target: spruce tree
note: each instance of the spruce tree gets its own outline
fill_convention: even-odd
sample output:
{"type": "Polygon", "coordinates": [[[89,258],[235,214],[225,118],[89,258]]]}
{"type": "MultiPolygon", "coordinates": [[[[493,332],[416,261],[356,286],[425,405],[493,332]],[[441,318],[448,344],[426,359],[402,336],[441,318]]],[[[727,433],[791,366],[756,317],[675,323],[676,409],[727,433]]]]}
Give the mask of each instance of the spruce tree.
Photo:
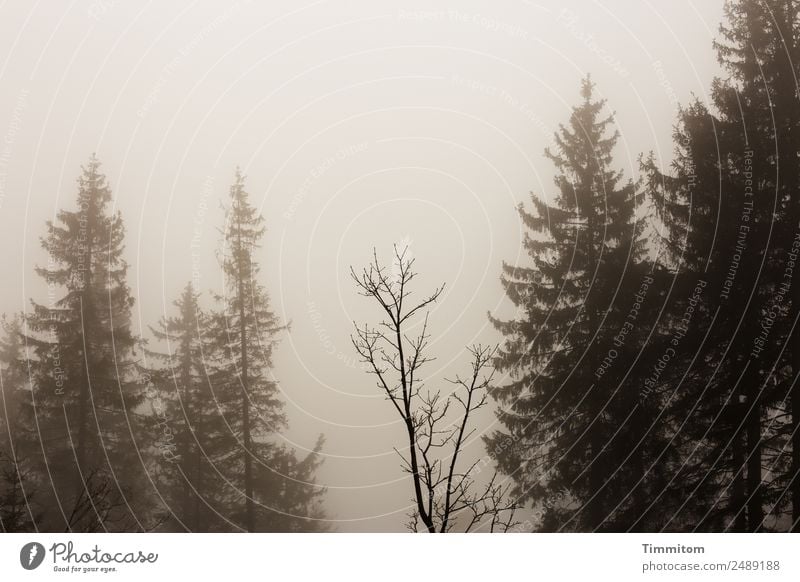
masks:
{"type": "Polygon", "coordinates": [[[41,436],[37,454],[40,479],[47,482],[52,494],[48,507],[52,508],[44,528],[75,531],[132,530],[145,528],[147,496],[144,492],[140,451],[144,448],[137,409],[142,402],[142,390],[132,366],[136,342],[130,320],[133,301],[126,283],[127,265],[123,258],[124,226],[119,212],[111,213],[111,193],[96,157],[92,156],[79,177],[76,209],[59,211],[55,221],[49,222],[41,244],[48,255],[47,265],[36,270],[48,285],[48,302],[34,303],[27,325],[31,335],[26,340],[33,350],[31,366],[33,382],[31,404],[27,412],[28,422],[35,423],[41,436]]]}
{"type": "Polygon", "coordinates": [[[736,527],[735,518],[743,500],[744,482],[740,469],[744,456],[744,436],[740,429],[743,414],[739,396],[731,391],[734,366],[723,362],[730,329],[725,322],[733,321],[741,294],[727,291],[722,295],[731,258],[731,249],[736,248],[744,201],[731,172],[723,170],[715,155],[725,160],[737,153],[738,142],[701,102],[696,101],[683,109],[674,133],[675,154],[670,175],[659,172],[652,157],[645,162],[644,169],[649,175],[649,191],[663,228],[664,261],[673,275],[670,294],[660,324],[661,333],[669,335],[691,307],[691,317],[683,332],[683,349],[675,352],[668,365],[656,375],[652,374],[652,390],[664,400],[663,426],[671,446],[678,451],[680,462],[669,466],[670,478],[668,485],[657,497],[658,503],[667,509],[664,529],[681,531],[687,528],[715,531],[736,527]],[[722,196],[731,197],[729,203],[721,204],[722,196]],[[738,206],[732,199],[738,193],[738,206]]]}
{"type": "MultiPolygon", "coordinates": [[[[789,156],[781,135],[784,129],[775,124],[788,112],[776,110],[775,105],[781,99],[778,80],[781,73],[778,63],[783,42],[778,24],[781,10],[788,4],[783,0],[771,3],[747,0],[727,3],[726,22],[721,28],[722,38],[716,45],[719,60],[731,77],[716,86],[714,100],[723,121],[734,125],[745,156],[739,159],[741,177],[737,180],[746,193],[752,188],[753,210],[748,233],[748,248],[741,266],[745,273],[758,273],[758,277],[743,285],[743,294],[751,301],[743,309],[740,320],[748,330],[762,330],[768,312],[772,311],[783,249],[782,235],[773,239],[773,229],[780,233],[780,209],[789,190],[782,182],[788,175],[781,162],[796,166],[796,150],[789,156]]],[[[745,477],[745,492],[739,520],[748,531],[758,531],[764,527],[764,508],[769,496],[769,483],[764,482],[769,473],[763,469],[765,444],[774,438],[774,412],[776,391],[771,389],[775,383],[780,365],[769,348],[783,343],[780,332],[762,335],[761,352],[755,353],[752,335],[759,336],[758,332],[743,335],[744,350],[733,344],[730,352],[739,357],[735,370],[741,369],[740,390],[745,448],[745,457],[741,472],[745,477]]],[[[730,328],[731,342],[738,335],[730,328]]]]}
{"type": "Polygon", "coordinates": [[[226,515],[229,509],[222,494],[226,485],[215,465],[227,457],[237,445],[224,420],[224,412],[238,404],[239,399],[232,399],[228,391],[216,387],[222,376],[217,370],[218,356],[211,329],[213,316],[201,308],[198,295],[189,282],[175,304],[178,315],[163,319],[151,330],[156,339],[166,344],[167,352],[149,352],[162,366],[149,370],[157,394],[158,407],[153,411],[157,424],[162,424],[161,441],[155,445],[156,471],[159,477],[159,491],[168,519],[167,529],[183,531],[225,531],[231,529],[226,515]]]}
{"type": "Polygon", "coordinates": [[[782,281],[798,220],[797,96],[792,79],[796,79],[796,6],[783,0],[737,0],[726,3],[726,20],[715,48],[728,76],[713,83],[711,111],[697,101],[681,112],[675,136],[677,156],[670,176],[651,170],[654,199],[671,241],[674,263],[684,278],[701,277],[709,283],[702,324],[693,331],[698,350],[672,411],[673,418],[693,417],[684,430],[687,458],[678,481],[690,486],[683,492],[682,519],[700,529],[750,531],[782,527],[780,514],[789,497],[784,490],[793,480],[782,467],[798,466],[796,460],[788,461],[783,451],[794,450],[785,435],[798,441],[792,424],[783,429],[784,409],[793,405],[790,351],[781,349],[789,339],[788,298],[782,281]]]}
{"type": "Polygon", "coordinates": [[[618,494],[630,488],[631,472],[643,472],[644,450],[638,447],[643,435],[623,434],[628,430],[636,432],[646,428],[647,422],[631,422],[630,418],[642,414],[639,389],[625,379],[632,349],[641,342],[635,338],[645,321],[626,321],[643,281],[650,277],[643,261],[644,242],[635,216],[638,202],[635,185],[622,182],[622,173],[612,170],[612,154],[618,135],[610,130],[614,118],[603,114],[605,101],[595,100],[593,83],[587,78],[581,86],[582,103],[574,108],[568,124],[555,135],[556,152],[545,151],[558,170],[555,196],[551,203],[532,195],[533,213],[519,207],[522,220],[528,232],[523,243],[533,265],[504,265],[502,280],[506,293],[519,311],[519,318],[509,321],[491,320],[506,337],[496,365],[513,380],[492,392],[501,405],[498,415],[507,432],[498,432],[487,439],[487,447],[502,471],[514,478],[518,498],[543,508],[542,530],[567,529],[582,531],[625,529],[631,517],[623,515],[625,506],[635,502],[618,494]]]}
{"type": "Polygon", "coordinates": [[[271,374],[272,354],[278,332],[285,329],[271,310],[268,294],[258,279],[260,268],[256,255],[265,231],[264,219],[250,203],[243,176],[237,167],[234,183],[231,187],[219,257],[224,277],[225,291],[219,298],[222,306],[215,325],[221,361],[216,389],[225,390],[236,406],[225,411],[225,419],[237,443],[237,448],[222,464],[222,472],[229,476],[232,516],[245,531],[279,531],[286,526],[295,529],[316,529],[320,513],[316,503],[323,492],[310,478],[319,463],[318,452],[322,440],[304,460],[297,462],[292,451],[277,443],[275,435],[287,425],[282,402],[278,396],[278,387],[271,374]],[[299,515],[294,513],[300,506],[304,509],[299,515]]]}

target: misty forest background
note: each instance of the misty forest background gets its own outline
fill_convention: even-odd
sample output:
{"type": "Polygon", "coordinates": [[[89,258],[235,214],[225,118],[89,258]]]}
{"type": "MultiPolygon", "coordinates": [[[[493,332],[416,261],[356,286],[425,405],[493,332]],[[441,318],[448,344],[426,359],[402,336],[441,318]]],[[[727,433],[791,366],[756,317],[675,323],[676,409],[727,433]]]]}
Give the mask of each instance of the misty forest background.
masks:
{"type": "MultiPolygon", "coordinates": [[[[706,94],[682,103],[673,129],[673,164],[664,170],[652,154],[642,153],[635,178],[618,171],[615,103],[607,103],[590,75],[574,78],[574,105],[545,154],[557,173],[551,192],[535,192],[517,210],[524,234],[520,258],[495,266],[511,309],[509,317],[490,313],[489,320],[503,338],[498,346],[464,345],[465,369],[436,392],[426,378],[444,322],[428,315],[447,298],[433,272],[418,280],[427,253],[447,254],[448,248],[381,247],[364,240],[365,253],[352,259],[349,288],[372,311],[337,340],[358,361],[363,380],[397,419],[394,459],[400,472],[409,529],[416,531],[790,531],[800,530],[800,336],[795,329],[800,315],[800,3],[795,0],[730,0],[713,48],[723,71],[706,94]],[[497,420],[488,431],[477,430],[482,410],[497,420]]],[[[99,160],[93,154],[77,172],[77,185],[37,235],[47,259],[34,268],[47,293],[35,295],[22,313],[9,313],[3,318],[0,453],[0,521],[3,531],[337,531],[320,473],[326,445],[322,434],[310,450],[297,449],[280,437],[290,428],[274,350],[292,334],[290,321],[276,314],[268,292],[275,280],[262,243],[272,217],[261,215],[242,170],[231,168],[228,194],[208,204],[208,221],[218,226],[216,287],[208,291],[189,280],[164,317],[135,333],[135,295],[129,281],[125,222],[99,160]]],[[[451,294],[471,293],[439,280],[451,294]]],[[[472,303],[469,309],[484,313],[490,306],[472,303]]],[[[7,272],[4,287],[17,284],[7,272]]]]}

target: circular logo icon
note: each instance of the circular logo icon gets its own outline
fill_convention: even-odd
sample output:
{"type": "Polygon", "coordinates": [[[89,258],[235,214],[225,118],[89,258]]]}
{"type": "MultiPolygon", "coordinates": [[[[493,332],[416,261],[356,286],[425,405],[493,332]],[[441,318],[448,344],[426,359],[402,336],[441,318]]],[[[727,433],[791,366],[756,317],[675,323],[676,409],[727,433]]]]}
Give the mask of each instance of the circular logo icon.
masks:
{"type": "Polygon", "coordinates": [[[27,570],[32,570],[41,565],[45,557],[45,549],[42,544],[35,542],[30,542],[23,546],[20,552],[20,562],[23,568],[27,570]]]}

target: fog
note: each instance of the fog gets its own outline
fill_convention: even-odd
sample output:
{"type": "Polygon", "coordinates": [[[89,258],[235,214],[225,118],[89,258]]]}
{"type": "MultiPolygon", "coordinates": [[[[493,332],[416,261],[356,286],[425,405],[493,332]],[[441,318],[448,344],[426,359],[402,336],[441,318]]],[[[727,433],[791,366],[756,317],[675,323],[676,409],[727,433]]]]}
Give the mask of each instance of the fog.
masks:
{"type": "MultiPolygon", "coordinates": [[[[718,68],[711,45],[722,16],[722,1],[451,1],[391,3],[382,1],[232,3],[87,1],[66,3],[6,2],[0,24],[0,136],[0,237],[6,281],[0,288],[0,312],[29,310],[28,297],[43,299],[47,289],[33,269],[48,260],[36,241],[59,208],[74,206],[77,175],[93,151],[100,159],[127,227],[126,245],[138,332],[150,339],[148,326],[174,311],[172,303],[190,279],[208,306],[223,284],[216,257],[224,215],[221,209],[238,164],[246,176],[248,190],[266,220],[261,276],[280,320],[291,323],[274,355],[274,368],[291,426],[280,438],[300,451],[310,451],[319,433],[326,436],[318,482],[328,488],[324,504],[335,531],[401,531],[412,495],[393,448],[402,446],[403,430],[394,411],[359,362],[349,339],[354,322],[378,322],[377,306],[357,294],[348,270],[368,263],[374,250],[389,262],[392,245],[407,246],[421,275],[413,288],[420,295],[445,282],[445,292],[430,313],[431,353],[438,358],[427,368],[426,385],[450,389],[442,380],[466,369],[465,345],[502,341],[486,316],[513,313],[499,281],[502,262],[525,262],[517,204],[528,202],[531,190],[548,197],[555,169],[542,153],[579,99],[580,80],[589,72],[612,111],[621,137],[615,159],[627,177],[638,177],[638,155],[652,151],[666,165],[672,156],[671,129],[680,103],[710,94],[708,85],[718,68]]],[[[486,455],[479,436],[496,428],[492,410],[485,410],[466,455],[473,460],[486,455]]]]}

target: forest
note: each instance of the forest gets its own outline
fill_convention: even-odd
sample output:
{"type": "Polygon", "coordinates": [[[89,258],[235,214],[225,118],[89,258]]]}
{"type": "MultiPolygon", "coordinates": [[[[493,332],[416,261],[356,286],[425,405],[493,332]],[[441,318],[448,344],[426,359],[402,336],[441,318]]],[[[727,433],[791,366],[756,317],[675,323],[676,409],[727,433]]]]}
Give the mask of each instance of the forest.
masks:
{"type": "MultiPolygon", "coordinates": [[[[407,496],[407,530],[421,532],[800,532],[800,332],[800,45],[800,3],[796,0],[728,0],[713,50],[724,74],[709,81],[710,93],[681,104],[672,132],[673,161],[665,172],[651,152],[640,153],[636,177],[620,172],[614,104],[607,102],[590,74],[576,79],[571,116],[552,122],[558,129],[544,155],[557,174],[550,193],[535,192],[516,209],[524,237],[521,258],[495,267],[513,315],[503,318],[476,304],[503,339],[498,345],[464,345],[468,367],[437,391],[421,381],[438,348],[433,338],[442,325],[427,318],[449,284],[428,289],[419,285],[417,260],[407,248],[375,249],[370,262],[340,274],[374,317],[354,324],[343,341],[397,421],[395,455],[407,496]],[[488,410],[498,422],[480,436],[475,417],[488,410]],[[479,436],[487,459],[473,458],[466,442],[479,436]]],[[[35,234],[48,260],[34,270],[47,292],[31,298],[25,311],[3,316],[0,345],[0,527],[5,532],[336,532],[326,501],[326,486],[318,480],[326,441],[321,434],[312,452],[301,452],[277,438],[289,425],[272,355],[292,331],[270,302],[275,271],[264,259],[263,238],[272,218],[260,213],[243,170],[231,167],[229,192],[209,208],[209,221],[219,225],[217,288],[207,292],[190,281],[173,301],[171,315],[148,323],[147,334],[135,334],[125,217],[113,204],[114,191],[97,156],[89,156],[56,216],[35,234]]]]}

